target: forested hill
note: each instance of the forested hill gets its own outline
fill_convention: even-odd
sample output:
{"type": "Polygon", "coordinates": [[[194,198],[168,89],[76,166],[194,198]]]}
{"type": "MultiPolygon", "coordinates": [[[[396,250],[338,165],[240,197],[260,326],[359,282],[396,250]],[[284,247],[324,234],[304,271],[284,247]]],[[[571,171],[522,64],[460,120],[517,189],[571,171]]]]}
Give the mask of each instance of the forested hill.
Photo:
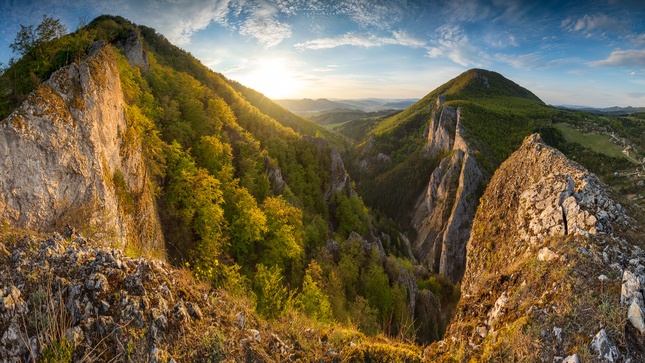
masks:
{"type": "MultiPolygon", "coordinates": [[[[20,163],[3,158],[7,178],[0,188],[21,185],[20,192],[2,191],[12,198],[0,200],[0,213],[8,221],[22,214],[47,219],[48,223],[24,224],[19,217],[10,228],[27,228],[49,233],[68,224],[97,245],[121,249],[128,257],[164,257],[176,268],[187,268],[191,276],[254,307],[253,318],[274,323],[299,316],[310,325],[349,329],[369,335],[386,334],[424,343],[441,338],[459,293],[451,283],[412,263],[408,239],[391,219],[369,210],[353,187],[339,152],[348,147],[345,140],[332,132],[294,115],[257,93],[210,70],[150,28],[136,25],[120,17],[102,16],[71,34],[58,33],[46,39],[33,32],[18,35],[20,60],[13,61],[0,77],[2,89],[0,147],[3,152],[21,144],[23,159],[39,160],[29,174],[44,182],[51,197],[73,190],[84,198],[66,198],[63,204],[33,198],[37,185],[22,185],[20,163]],[[164,247],[146,242],[149,234],[139,229],[142,220],[155,220],[154,227],[161,230],[164,247]],[[128,223],[117,239],[112,239],[114,223],[128,223]],[[70,174],[77,181],[72,188],[65,182],[70,174]],[[113,207],[108,211],[100,206],[106,203],[113,207]]],[[[44,27],[61,23],[48,17],[44,27]]],[[[27,326],[30,335],[39,327],[27,326]]]]}

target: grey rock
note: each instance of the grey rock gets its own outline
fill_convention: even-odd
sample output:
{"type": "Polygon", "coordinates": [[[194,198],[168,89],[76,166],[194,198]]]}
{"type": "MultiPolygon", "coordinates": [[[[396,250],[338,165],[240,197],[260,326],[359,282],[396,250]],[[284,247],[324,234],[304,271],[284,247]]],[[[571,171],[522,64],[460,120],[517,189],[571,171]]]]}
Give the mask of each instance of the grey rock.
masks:
{"type": "Polygon", "coordinates": [[[259,331],[255,329],[250,329],[247,331],[251,334],[251,338],[256,341],[259,342],[261,342],[261,336],[259,331]]]}
{"type": "Polygon", "coordinates": [[[199,306],[190,302],[186,304],[188,308],[188,312],[191,318],[195,320],[200,320],[203,318],[203,314],[199,306]]]}
{"type": "Polygon", "coordinates": [[[636,298],[642,299],[643,297],[640,291],[641,286],[638,278],[632,273],[628,270],[624,270],[622,280],[623,281],[621,289],[621,303],[627,305],[631,304],[632,300],[636,298]]]}
{"type": "Polygon", "coordinates": [[[242,329],[244,328],[245,319],[245,315],[244,312],[239,312],[236,317],[236,321],[239,328],[242,329]]]}
{"type": "Polygon", "coordinates": [[[503,310],[508,299],[506,292],[503,292],[499,298],[496,301],[493,308],[489,311],[487,324],[489,327],[493,327],[493,325],[503,314],[503,310]]]}
{"type": "Polygon", "coordinates": [[[639,304],[638,299],[633,299],[629,307],[628,312],[628,319],[631,323],[641,334],[645,334],[645,328],[644,313],[642,307],[642,303],[639,304]]]}
{"type": "Polygon", "coordinates": [[[604,329],[601,329],[594,338],[591,343],[591,348],[597,353],[597,357],[600,361],[607,362],[615,362],[618,360],[619,354],[618,350],[614,343],[610,341],[609,337],[604,329]]]}
{"type": "Polygon", "coordinates": [[[568,356],[561,362],[564,363],[580,363],[580,360],[578,355],[577,354],[573,354],[573,355],[568,356]]]}
{"type": "Polygon", "coordinates": [[[559,258],[558,254],[552,251],[547,247],[543,247],[538,253],[537,258],[540,261],[546,261],[546,262],[559,258]]]}
{"type": "Polygon", "coordinates": [[[144,246],[159,250],[163,250],[163,238],[154,205],[154,199],[147,185],[144,161],[141,157],[141,148],[133,145],[130,153],[123,155],[120,150],[127,124],[125,117],[125,104],[116,62],[112,51],[96,42],[91,48],[87,59],[61,68],[29,95],[26,101],[0,124],[0,168],[5,176],[0,184],[0,218],[13,225],[41,232],[51,232],[51,228],[62,218],[84,218],[96,233],[92,237],[114,245],[124,246],[127,240],[141,241],[144,246]],[[121,172],[132,194],[137,196],[137,210],[126,217],[132,223],[124,223],[116,194],[111,178],[117,171],[121,172]]]}
{"type": "Polygon", "coordinates": [[[460,118],[461,114],[460,109],[455,110],[447,106],[443,110],[440,118],[434,117],[426,147],[426,153],[450,152],[432,173],[429,182],[422,195],[418,199],[412,214],[412,226],[417,232],[417,238],[412,244],[412,250],[417,260],[429,266],[433,272],[442,274],[455,283],[461,279],[465,270],[466,258],[466,245],[470,236],[471,227],[480,193],[479,187],[483,177],[475,159],[471,156],[466,142],[461,135],[463,131],[460,118]]]}
{"type": "Polygon", "coordinates": [[[553,332],[555,336],[557,341],[561,343],[562,341],[562,329],[558,327],[554,327],[553,330],[553,332]]]}

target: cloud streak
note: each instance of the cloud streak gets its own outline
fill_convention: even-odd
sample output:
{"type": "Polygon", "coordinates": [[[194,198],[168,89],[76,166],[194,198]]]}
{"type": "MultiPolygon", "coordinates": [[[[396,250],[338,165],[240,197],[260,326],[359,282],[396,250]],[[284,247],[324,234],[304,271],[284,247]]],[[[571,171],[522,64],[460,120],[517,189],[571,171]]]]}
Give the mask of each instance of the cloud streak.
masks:
{"type": "Polygon", "coordinates": [[[494,55],[495,60],[512,66],[517,69],[524,70],[528,70],[552,68],[569,64],[577,63],[581,60],[577,58],[566,58],[547,60],[542,57],[539,53],[517,54],[501,54],[499,53],[494,55]]]}
{"type": "Polygon", "coordinates": [[[425,42],[415,38],[403,31],[393,31],[391,37],[381,37],[371,34],[348,33],[338,37],[320,38],[295,44],[295,48],[299,50],[313,50],[330,49],[343,46],[353,46],[366,48],[377,47],[388,45],[396,45],[413,48],[419,48],[425,46],[425,42]]]}
{"type": "Polygon", "coordinates": [[[613,51],[607,59],[590,62],[586,63],[592,67],[645,67],[645,50],[620,50],[616,51],[613,51]]]}
{"type": "Polygon", "coordinates": [[[576,19],[570,17],[562,21],[561,26],[565,29],[575,32],[581,32],[587,35],[591,35],[595,33],[601,33],[610,32],[615,34],[619,34],[627,30],[625,23],[616,18],[608,16],[604,14],[600,14],[588,15],[588,14],[576,19]]]}
{"type": "Polygon", "coordinates": [[[469,37],[458,27],[443,27],[439,29],[441,36],[432,41],[427,53],[428,57],[433,59],[441,57],[446,57],[452,61],[462,66],[479,66],[487,62],[489,58],[488,54],[480,50],[470,42],[469,37]]]}
{"type": "Polygon", "coordinates": [[[228,12],[230,0],[204,0],[184,1],[164,0],[160,1],[154,0],[144,0],[146,1],[134,2],[129,3],[128,10],[132,12],[132,20],[151,26],[161,32],[172,42],[180,46],[189,44],[191,36],[196,32],[204,29],[213,22],[223,22],[228,12]]]}

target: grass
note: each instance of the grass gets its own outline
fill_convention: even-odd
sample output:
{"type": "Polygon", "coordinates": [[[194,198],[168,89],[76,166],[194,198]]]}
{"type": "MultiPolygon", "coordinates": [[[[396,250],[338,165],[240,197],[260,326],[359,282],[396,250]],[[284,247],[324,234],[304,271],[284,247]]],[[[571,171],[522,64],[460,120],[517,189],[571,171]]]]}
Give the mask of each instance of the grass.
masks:
{"type": "Polygon", "coordinates": [[[631,158],[627,158],[622,152],[623,148],[613,143],[612,143],[609,136],[605,134],[586,134],[579,131],[569,124],[563,123],[553,124],[562,134],[567,141],[577,143],[595,152],[603,154],[612,157],[625,158],[632,162],[635,161],[631,158]]]}

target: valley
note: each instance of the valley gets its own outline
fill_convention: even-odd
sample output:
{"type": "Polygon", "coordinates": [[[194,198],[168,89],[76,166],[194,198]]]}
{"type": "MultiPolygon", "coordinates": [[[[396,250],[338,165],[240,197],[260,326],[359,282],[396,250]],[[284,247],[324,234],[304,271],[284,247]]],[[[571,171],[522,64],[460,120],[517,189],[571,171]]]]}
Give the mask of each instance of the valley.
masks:
{"type": "Polygon", "coordinates": [[[618,115],[557,108],[497,72],[476,68],[463,72],[419,99],[270,100],[263,94],[213,71],[153,29],[118,16],[102,15],[72,33],[38,41],[0,75],[0,218],[0,359],[7,361],[229,361],[580,362],[633,362],[645,359],[644,250],[645,116],[637,111],[618,115]]]}

